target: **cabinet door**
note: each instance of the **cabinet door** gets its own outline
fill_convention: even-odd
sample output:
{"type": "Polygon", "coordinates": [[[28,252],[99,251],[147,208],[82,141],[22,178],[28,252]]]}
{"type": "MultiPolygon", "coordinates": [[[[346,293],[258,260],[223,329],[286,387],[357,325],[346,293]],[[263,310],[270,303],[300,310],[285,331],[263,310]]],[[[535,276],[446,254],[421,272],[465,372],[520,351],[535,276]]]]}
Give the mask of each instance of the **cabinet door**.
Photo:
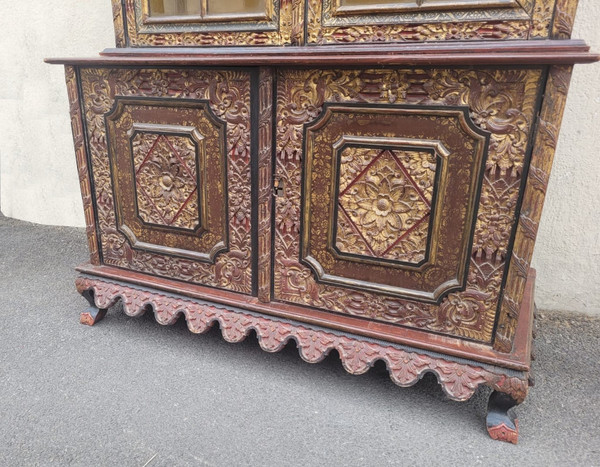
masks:
{"type": "Polygon", "coordinates": [[[499,39],[526,39],[532,36],[547,37],[554,0],[367,0],[307,0],[306,12],[307,34],[306,43],[324,44],[328,43],[389,42],[398,42],[499,39]]]}
{"type": "Polygon", "coordinates": [[[248,293],[252,290],[251,246],[250,95],[251,74],[245,71],[83,68],[79,72],[83,97],[102,260],[103,264],[214,287],[248,293]]]}
{"type": "Polygon", "coordinates": [[[401,333],[401,325],[490,343],[518,204],[530,133],[542,76],[540,69],[504,69],[500,70],[434,69],[420,70],[380,69],[332,71],[304,70],[281,71],[278,79],[276,168],[275,177],[282,190],[275,200],[274,269],[274,299],[330,311],[332,323],[349,315],[365,318],[365,327],[387,325],[387,331],[401,333]]]}
{"type": "Polygon", "coordinates": [[[144,46],[195,46],[218,45],[280,45],[296,43],[300,40],[302,6],[295,2],[282,2],[275,0],[127,0],[122,8],[119,0],[113,0],[115,12],[115,23],[118,45],[135,47],[144,46]]]}

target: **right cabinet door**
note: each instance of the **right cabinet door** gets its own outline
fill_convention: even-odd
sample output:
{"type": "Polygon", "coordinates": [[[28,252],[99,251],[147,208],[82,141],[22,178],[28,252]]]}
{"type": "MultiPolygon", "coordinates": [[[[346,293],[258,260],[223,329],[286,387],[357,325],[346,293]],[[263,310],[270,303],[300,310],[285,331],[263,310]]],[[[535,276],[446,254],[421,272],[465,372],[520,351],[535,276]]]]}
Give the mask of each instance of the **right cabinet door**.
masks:
{"type": "Polygon", "coordinates": [[[281,190],[275,198],[275,214],[273,299],[328,311],[332,322],[340,321],[346,316],[360,317],[398,335],[407,327],[490,343],[496,318],[528,154],[528,146],[542,81],[542,69],[402,69],[354,70],[280,70],[277,85],[276,179],[281,190]]]}

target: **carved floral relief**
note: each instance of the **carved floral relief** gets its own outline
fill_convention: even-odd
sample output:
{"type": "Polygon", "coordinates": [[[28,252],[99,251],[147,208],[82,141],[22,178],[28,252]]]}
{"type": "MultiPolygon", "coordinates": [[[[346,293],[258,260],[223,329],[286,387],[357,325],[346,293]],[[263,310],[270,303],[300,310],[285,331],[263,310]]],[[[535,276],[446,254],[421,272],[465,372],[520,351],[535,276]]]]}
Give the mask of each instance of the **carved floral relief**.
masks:
{"type": "Polygon", "coordinates": [[[383,258],[415,263],[422,261],[425,257],[428,230],[436,165],[435,155],[430,152],[405,151],[390,149],[379,150],[348,147],[341,154],[341,162],[339,173],[345,177],[340,182],[338,198],[338,219],[335,243],[340,251],[379,258],[383,258]]]}
{"type": "Polygon", "coordinates": [[[185,136],[144,133],[138,133],[132,140],[138,213],[144,222],[168,226],[173,226],[193,230],[199,223],[198,208],[198,176],[196,168],[196,145],[190,138],[185,136]]]}
{"type": "Polygon", "coordinates": [[[510,228],[514,221],[528,139],[534,117],[535,100],[538,96],[542,73],[541,69],[470,70],[466,69],[389,69],[385,70],[287,70],[279,73],[277,103],[276,176],[285,182],[284,196],[276,197],[274,242],[275,253],[274,294],[277,299],[370,319],[490,342],[497,311],[501,284],[507,258],[510,228]],[[472,243],[468,276],[464,290],[445,297],[439,305],[403,299],[365,291],[319,283],[311,270],[299,261],[299,247],[302,167],[304,163],[303,127],[319,117],[325,103],[347,103],[399,104],[420,106],[467,106],[473,123],[491,135],[472,243]]]}
{"type": "MultiPolygon", "coordinates": [[[[105,264],[147,273],[250,294],[251,288],[250,124],[250,74],[242,71],[209,71],[189,70],[81,68],[81,77],[88,138],[91,155],[102,256],[105,264]],[[206,100],[215,116],[227,124],[226,142],[228,191],[227,196],[229,251],[218,255],[213,264],[134,248],[120,231],[115,214],[115,201],[113,197],[113,184],[108,155],[105,116],[112,108],[116,96],[170,99],[172,106],[186,99],[206,100]]],[[[189,162],[188,144],[169,136],[168,140],[160,139],[152,140],[165,149],[159,153],[149,151],[144,154],[156,158],[154,166],[138,164],[140,183],[144,177],[156,177],[146,198],[159,206],[168,196],[175,197],[180,208],[188,206],[191,193],[173,178],[188,177],[194,171],[189,162]],[[188,174],[182,165],[177,165],[183,172],[173,173],[173,167],[168,160],[177,151],[180,157],[188,158],[188,174]]],[[[159,214],[166,217],[165,221],[177,222],[177,215],[164,205],[142,215],[154,220],[161,220],[159,214]]],[[[136,155],[140,157],[145,151],[140,149],[136,155]]],[[[124,123],[132,126],[134,121],[124,123]]],[[[220,187],[225,197],[224,187],[220,187]]]]}

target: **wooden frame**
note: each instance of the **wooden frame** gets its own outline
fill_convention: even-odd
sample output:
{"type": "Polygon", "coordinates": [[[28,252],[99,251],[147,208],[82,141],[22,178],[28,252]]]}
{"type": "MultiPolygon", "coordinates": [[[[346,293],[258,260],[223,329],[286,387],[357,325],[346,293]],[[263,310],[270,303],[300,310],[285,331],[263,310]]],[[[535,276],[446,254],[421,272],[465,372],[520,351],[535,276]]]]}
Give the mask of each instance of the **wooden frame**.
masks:
{"type": "Polygon", "coordinates": [[[448,10],[472,9],[493,8],[505,8],[519,6],[518,0],[416,0],[408,2],[384,2],[371,4],[357,5],[344,5],[344,0],[334,0],[332,15],[362,14],[395,13],[406,11],[424,11],[433,10],[437,11],[448,10]]]}
{"type": "Polygon", "coordinates": [[[254,329],[264,350],[277,351],[294,338],[305,361],[317,362],[335,348],[348,372],[363,373],[378,359],[385,361],[395,383],[411,386],[426,372],[434,373],[449,398],[466,401],[481,384],[492,388],[486,423],[491,438],[516,443],[519,425],[510,410],[526,397],[530,382],[535,274],[530,264],[573,64],[599,60],[582,41],[569,40],[577,0],[432,0],[348,7],[340,0],[268,0],[266,15],[206,17],[206,4],[198,17],[151,17],[147,0],[112,0],[117,47],[95,58],[48,60],[65,65],[75,148],[87,228],[91,262],[78,267],[77,289],[90,303],[80,322],[91,325],[105,317],[108,308],[121,300],[126,313],[135,317],[152,307],[159,322],[170,325],[183,313],[192,332],[203,333],[217,320],[227,341],[238,342],[254,329]]]}
{"type": "Polygon", "coordinates": [[[201,15],[191,16],[168,16],[162,17],[150,15],[148,0],[124,0],[122,6],[119,0],[113,0],[113,7],[115,30],[118,46],[142,47],[147,46],[220,46],[243,45],[284,45],[301,43],[302,30],[295,25],[303,13],[303,6],[294,1],[266,0],[266,14],[231,15],[227,14],[210,15],[204,6],[201,15]]]}

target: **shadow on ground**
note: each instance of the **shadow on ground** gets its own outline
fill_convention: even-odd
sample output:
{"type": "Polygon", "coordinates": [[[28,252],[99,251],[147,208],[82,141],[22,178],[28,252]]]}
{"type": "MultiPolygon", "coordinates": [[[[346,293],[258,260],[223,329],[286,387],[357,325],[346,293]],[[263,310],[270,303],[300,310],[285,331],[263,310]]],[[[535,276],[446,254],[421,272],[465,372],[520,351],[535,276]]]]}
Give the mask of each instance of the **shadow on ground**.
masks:
{"type": "Polygon", "coordinates": [[[489,440],[484,425],[487,389],[480,390],[470,402],[458,403],[447,400],[432,376],[405,390],[392,384],[383,365],[377,365],[364,376],[351,376],[344,371],[334,351],[323,363],[312,365],[301,360],[293,343],[275,355],[261,351],[253,334],[241,344],[226,344],[216,327],[203,336],[192,335],[181,321],[169,328],[158,325],[150,312],[141,318],[128,318],[118,306],[111,308],[106,318],[94,328],[78,325],[78,313],[87,305],[74,289],[75,266],[88,258],[84,229],[39,226],[0,217],[0,451],[0,465],[97,465],[101,466],[254,465],[488,465],[600,465],[600,389],[600,319],[580,315],[540,312],[534,369],[536,384],[525,403],[517,408],[521,431],[520,445],[514,446],[489,440]]]}

